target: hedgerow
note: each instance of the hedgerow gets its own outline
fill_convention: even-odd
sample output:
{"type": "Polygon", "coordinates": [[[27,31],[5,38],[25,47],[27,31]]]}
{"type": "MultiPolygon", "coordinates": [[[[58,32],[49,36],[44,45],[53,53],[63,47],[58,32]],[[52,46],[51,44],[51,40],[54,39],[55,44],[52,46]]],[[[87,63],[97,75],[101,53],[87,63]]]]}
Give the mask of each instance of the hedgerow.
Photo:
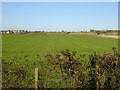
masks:
{"type": "MultiPolygon", "coordinates": [[[[38,67],[40,71],[39,76],[39,88],[77,88],[96,89],[103,89],[101,88],[110,89],[116,89],[120,90],[120,55],[116,48],[113,48],[113,52],[106,52],[102,54],[96,52],[91,54],[88,56],[85,54],[80,54],[75,51],[70,51],[69,49],[62,51],[58,54],[47,53],[44,58],[44,60],[41,60],[40,56],[38,54],[36,61],[33,63],[34,67],[38,67]]],[[[31,70],[30,71],[29,59],[28,61],[27,56],[25,56],[24,59],[24,63],[19,63],[20,58],[15,57],[13,60],[9,61],[3,59],[2,61],[2,65],[3,69],[2,70],[3,78],[3,82],[2,84],[3,88],[15,88],[19,87],[26,88],[32,88],[34,87],[34,72],[32,72],[35,69],[31,70]],[[33,73],[31,76],[30,73],[31,72],[33,73]],[[15,66],[13,68],[13,65],[17,65],[15,66]]]]}

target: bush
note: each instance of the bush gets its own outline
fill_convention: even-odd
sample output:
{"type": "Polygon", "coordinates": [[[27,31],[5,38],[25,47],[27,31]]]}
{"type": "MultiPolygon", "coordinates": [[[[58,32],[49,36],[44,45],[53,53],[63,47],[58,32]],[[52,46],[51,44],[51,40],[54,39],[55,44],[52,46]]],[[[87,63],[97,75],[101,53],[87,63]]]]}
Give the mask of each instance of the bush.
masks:
{"type": "MultiPolygon", "coordinates": [[[[54,67],[54,70],[57,67],[59,67],[61,71],[62,75],[63,78],[69,78],[69,79],[72,78],[71,81],[71,83],[73,79],[74,81],[74,83],[69,87],[77,88],[75,87],[79,88],[102,89],[100,88],[115,89],[120,89],[120,55],[116,50],[116,48],[113,48],[113,53],[103,53],[105,54],[94,53],[90,55],[89,56],[89,62],[83,62],[82,57],[84,58],[83,55],[79,56],[75,55],[78,53],[76,51],[70,52],[71,51],[67,49],[67,50],[61,52],[61,54],[57,55],[55,55],[47,54],[46,57],[49,63],[50,65],[51,63],[54,67]]],[[[63,79],[63,83],[64,81],[64,79],[63,79]]]]}
{"type": "MultiPolygon", "coordinates": [[[[60,54],[53,54],[49,53],[45,55],[44,61],[41,61],[41,59],[39,55],[37,55],[37,59],[35,63],[34,62],[34,66],[40,68],[40,72],[41,72],[39,76],[40,81],[39,82],[39,87],[42,88],[78,88],[95,89],[99,89],[103,88],[110,89],[116,89],[120,90],[120,55],[116,50],[116,48],[113,48],[113,52],[111,53],[102,53],[104,54],[94,53],[89,55],[87,59],[85,54],[80,54],[80,55],[75,51],[71,51],[68,49],[60,52],[60,54]]],[[[19,63],[20,58],[16,57],[12,59],[14,60],[8,61],[3,59],[2,62],[3,69],[2,71],[3,81],[2,86],[3,84],[3,88],[16,88],[20,87],[25,88],[29,88],[33,87],[34,83],[34,73],[31,76],[30,74],[31,70],[29,70],[29,63],[27,57],[27,56],[24,57],[24,61],[23,63],[19,63]],[[28,83],[31,82],[33,83],[28,83]]]]}

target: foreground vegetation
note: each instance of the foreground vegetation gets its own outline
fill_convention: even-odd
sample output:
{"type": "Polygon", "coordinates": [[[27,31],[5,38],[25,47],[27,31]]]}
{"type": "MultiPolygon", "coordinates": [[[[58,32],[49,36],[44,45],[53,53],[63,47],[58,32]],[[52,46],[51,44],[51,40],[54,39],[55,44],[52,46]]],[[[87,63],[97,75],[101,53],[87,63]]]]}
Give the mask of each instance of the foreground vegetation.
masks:
{"type": "Polygon", "coordinates": [[[113,47],[113,52],[109,53],[105,53],[101,54],[97,53],[90,54],[88,59],[86,59],[86,54],[79,54],[75,51],[70,51],[69,49],[62,51],[58,54],[52,54],[50,53],[46,54],[44,58],[45,58],[43,62],[39,56],[38,54],[37,59],[34,65],[29,65],[29,61],[27,58],[27,56],[24,57],[24,63],[18,63],[20,60],[21,59],[17,57],[13,59],[13,61],[2,60],[3,68],[3,88],[34,88],[35,79],[34,78],[34,74],[33,70],[29,69],[30,66],[38,67],[40,71],[39,76],[39,88],[86,88],[93,89],[91,88],[98,89],[104,88],[109,89],[116,89],[120,90],[120,54],[115,50],[117,49],[113,47]],[[13,66],[14,64],[14,68],[13,66]]]}

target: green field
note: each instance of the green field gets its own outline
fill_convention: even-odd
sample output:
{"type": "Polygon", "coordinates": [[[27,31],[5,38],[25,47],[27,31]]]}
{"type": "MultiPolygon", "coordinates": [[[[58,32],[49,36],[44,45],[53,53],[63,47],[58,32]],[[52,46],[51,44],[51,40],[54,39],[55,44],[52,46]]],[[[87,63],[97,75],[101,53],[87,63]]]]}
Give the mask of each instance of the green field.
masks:
{"type": "Polygon", "coordinates": [[[72,35],[54,34],[50,34],[44,35],[38,34],[35,34],[31,35],[2,35],[2,52],[3,58],[8,59],[9,59],[15,56],[22,56],[27,55],[32,59],[34,59],[35,56],[39,54],[41,56],[42,56],[46,53],[57,53],[61,51],[66,49],[75,50],[79,52],[80,53],[88,53],[96,51],[99,52],[111,51],[112,49],[112,47],[114,47],[118,48],[118,41],[117,39],[103,38],[98,37],[90,35],[72,35]]]}
{"type": "MultiPolygon", "coordinates": [[[[9,71],[10,69],[11,73],[13,70],[17,70],[16,71],[20,69],[21,71],[21,65],[24,66],[22,65],[26,64],[26,59],[28,60],[27,62],[27,66],[24,68],[23,69],[24,70],[26,69],[28,72],[26,76],[26,78],[21,81],[17,79],[14,78],[17,76],[15,76],[10,73],[8,76],[3,74],[3,81],[6,82],[8,82],[4,85],[8,85],[7,83],[12,84],[16,84],[17,81],[14,80],[18,80],[20,82],[17,85],[25,87],[34,87],[34,82],[32,82],[34,79],[34,71],[35,67],[41,68],[42,66],[43,70],[42,73],[42,77],[43,79],[46,78],[46,75],[50,77],[49,78],[49,80],[51,84],[48,84],[48,87],[56,88],[61,87],[59,88],[64,87],[65,81],[60,84],[60,80],[58,85],[56,82],[58,82],[58,78],[62,77],[61,76],[61,74],[59,72],[55,71],[54,74],[51,73],[48,75],[49,71],[48,73],[47,68],[48,67],[52,68],[54,66],[48,66],[47,62],[45,61],[44,57],[46,53],[52,53],[57,54],[61,52],[62,50],[69,49],[72,51],[77,51],[77,53],[82,54],[90,54],[96,51],[97,52],[101,53],[108,52],[112,52],[112,48],[115,47],[116,47],[118,51],[118,41],[117,39],[103,38],[92,35],[71,35],[59,34],[61,33],[51,34],[47,33],[46,35],[36,34],[27,34],[29,35],[22,34],[24,35],[6,34],[2,35],[2,59],[6,60],[7,61],[13,61],[13,63],[7,66],[2,67],[9,71]],[[38,58],[38,54],[40,56],[42,63],[41,65],[37,63],[38,58]],[[9,82],[9,78],[10,80],[12,82],[9,82]],[[14,62],[13,60],[14,60],[16,61],[14,62]],[[51,80],[52,78],[53,80],[53,81],[51,80]]],[[[69,82],[69,79],[66,81],[69,82]]],[[[7,86],[3,86],[6,87],[8,87],[7,86]]],[[[69,83],[68,84],[69,86],[69,83]]]]}

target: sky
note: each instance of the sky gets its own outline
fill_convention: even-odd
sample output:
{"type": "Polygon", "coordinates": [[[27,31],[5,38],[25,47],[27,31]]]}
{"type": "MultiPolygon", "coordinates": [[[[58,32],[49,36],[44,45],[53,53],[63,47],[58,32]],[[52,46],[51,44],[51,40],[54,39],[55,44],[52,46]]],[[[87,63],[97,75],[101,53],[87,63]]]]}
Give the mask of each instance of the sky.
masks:
{"type": "Polygon", "coordinates": [[[87,30],[87,32],[90,28],[99,29],[118,29],[118,3],[116,2],[3,2],[2,5],[2,28],[5,29],[20,29],[35,30],[54,31],[63,31],[61,30],[68,31],[80,31],[87,30]]]}

